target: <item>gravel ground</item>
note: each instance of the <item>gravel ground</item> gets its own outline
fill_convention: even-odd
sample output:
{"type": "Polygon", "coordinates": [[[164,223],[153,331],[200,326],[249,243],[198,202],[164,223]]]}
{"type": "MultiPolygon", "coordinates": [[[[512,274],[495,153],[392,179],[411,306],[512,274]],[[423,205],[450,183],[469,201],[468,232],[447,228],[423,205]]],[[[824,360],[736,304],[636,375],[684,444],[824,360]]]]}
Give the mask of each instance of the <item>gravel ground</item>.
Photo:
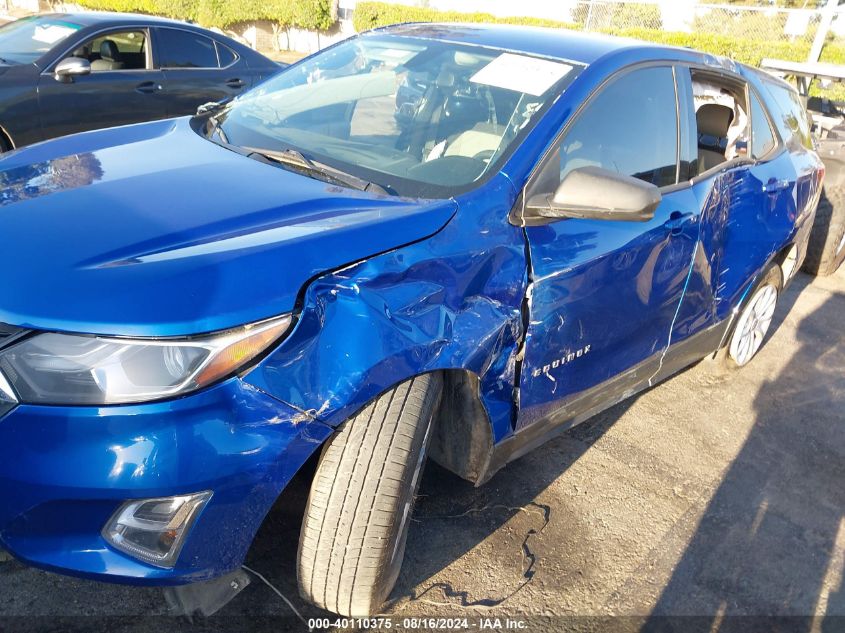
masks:
{"type": "MultiPolygon", "coordinates": [[[[476,628],[480,618],[529,617],[528,629],[637,630],[644,615],[697,617],[649,620],[653,630],[751,630],[755,615],[785,616],[780,629],[767,619],[764,629],[827,633],[845,630],[845,592],[842,581],[845,552],[845,300],[845,269],[833,277],[815,280],[801,274],[782,300],[774,334],[750,367],[726,377],[715,375],[705,362],[593,419],[505,468],[486,486],[476,489],[432,465],[426,471],[403,570],[387,612],[400,618],[423,615],[466,616],[476,628]],[[842,616],[825,620],[789,619],[824,614],[842,616]]],[[[212,619],[192,622],[169,617],[159,591],[86,582],[26,568],[14,561],[0,566],[0,630],[55,631],[278,630],[304,628],[277,594],[257,580],[212,619]]],[[[297,598],[294,563],[298,522],[307,489],[300,480],[286,493],[260,535],[247,562],[285,594],[305,617],[325,616],[297,598]]]]}

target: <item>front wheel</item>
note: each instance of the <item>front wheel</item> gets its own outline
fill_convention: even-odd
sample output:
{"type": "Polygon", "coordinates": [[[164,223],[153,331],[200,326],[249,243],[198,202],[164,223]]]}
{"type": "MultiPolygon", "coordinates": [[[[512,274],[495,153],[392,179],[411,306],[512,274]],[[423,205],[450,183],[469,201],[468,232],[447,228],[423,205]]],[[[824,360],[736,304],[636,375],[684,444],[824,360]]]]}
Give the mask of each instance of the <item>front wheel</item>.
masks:
{"type": "Polygon", "coordinates": [[[399,385],[378,398],[341,426],[323,450],[312,484],[301,532],[297,564],[299,589],[303,598],[320,607],[345,616],[367,616],[378,612],[396,582],[404,554],[410,518],[442,389],[442,375],[434,373],[416,377],[399,385]]]}

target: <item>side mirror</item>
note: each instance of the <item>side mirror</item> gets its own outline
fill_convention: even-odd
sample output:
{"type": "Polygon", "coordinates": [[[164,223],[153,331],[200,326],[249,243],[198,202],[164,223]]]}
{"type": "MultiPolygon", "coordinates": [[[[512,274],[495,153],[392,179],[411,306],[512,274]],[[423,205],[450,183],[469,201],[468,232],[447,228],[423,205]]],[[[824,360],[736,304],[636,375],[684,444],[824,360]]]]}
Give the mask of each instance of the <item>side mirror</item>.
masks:
{"type": "Polygon", "coordinates": [[[73,77],[87,75],[91,73],[91,67],[90,62],[86,59],[75,57],[70,57],[63,60],[56,66],[54,74],[57,81],[68,83],[73,81],[73,77]]]}
{"type": "Polygon", "coordinates": [[[533,196],[527,201],[525,219],[526,224],[541,224],[564,218],[572,218],[644,222],[653,219],[655,211],[662,199],[659,189],[653,184],[601,168],[592,166],[576,169],[568,173],[552,195],[544,194],[533,196]]]}

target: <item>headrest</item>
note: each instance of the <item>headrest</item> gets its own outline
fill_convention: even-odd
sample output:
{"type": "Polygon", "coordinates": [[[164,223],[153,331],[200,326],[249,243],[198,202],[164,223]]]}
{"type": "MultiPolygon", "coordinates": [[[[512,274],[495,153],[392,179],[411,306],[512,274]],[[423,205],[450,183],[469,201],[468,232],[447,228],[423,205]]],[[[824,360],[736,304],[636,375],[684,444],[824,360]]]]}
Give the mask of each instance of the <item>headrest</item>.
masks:
{"type": "Polygon", "coordinates": [[[726,137],[729,128],[733,120],[734,114],[733,110],[726,106],[718,104],[705,104],[696,112],[696,117],[699,135],[706,135],[721,138],[726,137]]]}
{"type": "Polygon", "coordinates": [[[476,124],[487,121],[489,110],[487,102],[475,96],[460,94],[453,94],[446,99],[443,110],[443,115],[438,130],[439,136],[446,138],[473,128],[476,124]]]}
{"type": "Polygon", "coordinates": [[[475,124],[486,121],[489,113],[489,106],[487,102],[475,96],[457,94],[448,96],[445,103],[443,114],[446,119],[460,122],[458,124],[462,130],[471,129],[475,124]]]}
{"type": "Polygon", "coordinates": [[[441,70],[436,79],[436,85],[440,88],[450,88],[454,87],[456,82],[456,78],[454,73],[445,69],[441,70]]]}
{"type": "Polygon", "coordinates": [[[100,45],[100,57],[105,60],[112,61],[118,60],[120,56],[120,52],[115,42],[106,38],[100,45]]]}

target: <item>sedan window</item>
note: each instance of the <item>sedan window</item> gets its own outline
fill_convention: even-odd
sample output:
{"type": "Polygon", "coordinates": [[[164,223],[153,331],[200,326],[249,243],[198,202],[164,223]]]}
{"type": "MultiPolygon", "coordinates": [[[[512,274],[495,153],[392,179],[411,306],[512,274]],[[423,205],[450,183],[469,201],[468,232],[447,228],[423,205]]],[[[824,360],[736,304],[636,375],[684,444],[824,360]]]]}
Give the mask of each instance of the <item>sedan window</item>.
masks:
{"type": "Polygon", "coordinates": [[[12,22],[0,27],[0,63],[21,64],[33,63],[54,47],[83,27],[81,25],[53,18],[31,17],[12,22]]]}
{"type": "Polygon", "coordinates": [[[233,64],[237,59],[236,53],[226,46],[218,42],[215,42],[217,49],[220,68],[225,68],[233,64]]]}
{"type": "Polygon", "coordinates": [[[123,32],[112,32],[100,35],[72,51],[74,57],[86,59],[90,62],[92,72],[98,72],[122,70],[142,70],[147,68],[147,39],[144,31],[127,31],[123,32]]]}
{"type": "Polygon", "coordinates": [[[160,68],[219,68],[217,52],[214,41],[201,35],[175,29],[157,29],[157,48],[160,68]]]}

